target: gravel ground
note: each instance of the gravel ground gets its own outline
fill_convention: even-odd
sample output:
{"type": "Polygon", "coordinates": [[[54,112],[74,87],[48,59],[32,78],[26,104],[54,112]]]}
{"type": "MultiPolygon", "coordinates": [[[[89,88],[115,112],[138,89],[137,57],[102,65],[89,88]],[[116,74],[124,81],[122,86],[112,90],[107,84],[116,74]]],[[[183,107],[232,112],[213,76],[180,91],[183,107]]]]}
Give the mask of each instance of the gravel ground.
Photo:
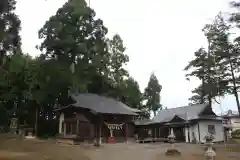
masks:
{"type": "MultiPolygon", "coordinates": [[[[0,160],[155,160],[159,159],[164,160],[170,159],[175,160],[204,160],[204,151],[204,146],[191,144],[175,144],[175,147],[182,153],[181,157],[174,158],[170,158],[165,156],[165,152],[170,146],[170,144],[163,143],[145,144],[128,143],[108,144],[104,144],[100,147],[96,148],[91,145],[87,145],[73,146],[57,144],[56,141],[52,140],[43,141],[39,140],[26,140],[0,139],[0,160]]],[[[240,145],[236,146],[228,146],[228,149],[224,148],[224,145],[216,145],[217,151],[217,156],[216,160],[240,160],[240,145]]]]}
{"type": "MultiPolygon", "coordinates": [[[[161,158],[162,160],[166,159],[170,159],[165,156],[166,149],[167,150],[170,146],[170,144],[161,143],[149,144],[142,144],[130,143],[126,144],[122,143],[123,144],[107,144],[103,146],[103,148],[98,149],[94,152],[91,151],[87,153],[92,160],[100,160],[98,159],[105,160],[131,160],[129,159],[136,160],[153,160],[161,158]]],[[[176,144],[175,147],[180,151],[183,153],[187,151],[189,152],[193,152],[200,149],[197,145],[180,144],[176,144]]],[[[200,151],[199,154],[204,151],[200,151]]],[[[180,157],[176,158],[179,159],[179,158],[180,157]]]]}
{"type": "MultiPolygon", "coordinates": [[[[156,159],[166,160],[170,159],[175,160],[205,160],[204,154],[204,150],[205,146],[204,145],[188,144],[181,143],[173,145],[182,153],[182,156],[173,158],[174,157],[166,157],[165,154],[166,150],[172,145],[165,143],[143,144],[130,143],[126,144],[127,143],[122,143],[120,144],[106,144],[101,148],[95,150],[94,152],[91,150],[86,151],[85,153],[87,153],[92,160],[147,160],[158,160],[156,159]]],[[[240,160],[240,146],[238,146],[228,145],[228,149],[224,148],[224,145],[220,144],[221,145],[216,145],[217,160],[240,160]]]]}

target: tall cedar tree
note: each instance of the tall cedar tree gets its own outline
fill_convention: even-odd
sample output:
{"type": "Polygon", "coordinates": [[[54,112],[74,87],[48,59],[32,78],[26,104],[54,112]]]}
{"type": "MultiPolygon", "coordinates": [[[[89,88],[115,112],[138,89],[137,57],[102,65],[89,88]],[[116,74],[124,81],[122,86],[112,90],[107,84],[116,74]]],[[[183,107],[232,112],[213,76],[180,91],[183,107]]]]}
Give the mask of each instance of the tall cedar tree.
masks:
{"type": "Polygon", "coordinates": [[[190,73],[186,74],[187,80],[191,80],[189,78],[193,76],[199,78],[201,81],[201,86],[200,86],[192,91],[192,93],[197,94],[192,96],[189,100],[194,104],[202,103],[206,103],[207,102],[206,95],[207,95],[206,90],[206,81],[207,63],[207,53],[204,48],[201,48],[195,52],[194,55],[194,59],[190,61],[188,65],[186,66],[184,70],[187,71],[192,70],[190,73]]]}
{"type": "Polygon", "coordinates": [[[93,83],[88,79],[93,79],[100,76],[107,76],[110,55],[109,55],[105,36],[107,33],[107,28],[103,25],[103,21],[95,18],[95,12],[90,8],[89,8],[84,0],[70,0],[64,4],[62,8],[58,9],[57,13],[49,19],[39,32],[39,37],[43,39],[43,42],[40,47],[41,50],[46,50],[45,55],[49,58],[55,59],[63,65],[67,67],[71,67],[72,74],[72,89],[75,91],[87,91],[87,86],[93,83]]]}
{"type": "Polygon", "coordinates": [[[6,55],[11,55],[15,53],[20,50],[21,40],[19,35],[20,25],[20,21],[15,13],[14,13],[16,2],[15,0],[1,0],[0,3],[0,61],[2,65],[5,54],[6,55]]]}
{"type": "MultiPolygon", "coordinates": [[[[240,115],[240,107],[238,95],[239,89],[240,76],[236,76],[239,71],[240,61],[239,62],[240,50],[240,36],[239,36],[234,39],[234,44],[230,46],[232,52],[229,54],[232,55],[228,58],[230,63],[230,68],[232,75],[233,93],[235,95],[237,103],[238,111],[240,115]],[[234,82],[236,83],[234,86],[234,82]],[[235,78],[233,77],[235,76],[235,78]],[[234,74],[235,72],[235,75],[234,74]]],[[[231,5],[234,9],[236,9],[238,10],[230,14],[230,16],[229,20],[232,26],[238,29],[240,29],[240,3],[232,0],[231,5]]]]}
{"type": "Polygon", "coordinates": [[[195,69],[189,74],[186,76],[194,76],[199,78],[202,82],[200,86],[192,92],[196,94],[189,100],[195,101],[192,103],[203,103],[211,101],[213,98],[216,102],[216,96],[223,96],[227,93],[234,94],[236,101],[237,105],[239,105],[238,96],[237,92],[238,86],[235,74],[239,66],[235,63],[238,61],[239,57],[236,53],[238,49],[235,44],[231,44],[229,40],[229,33],[230,25],[226,24],[223,18],[221,13],[219,13],[211,24],[206,24],[203,31],[208,41],[208,52],[202,49],[195,53],[195,59],[191,61],[185,70],[189,70],[191,68],[195,69]]]}
{"type": "Polygon", "coordinates": [[[138,108],[140,104],[134,98],[141,100],[141,94],[137,93],[139,90],[137,83],[132,83],[128,73],[124,68],[124,66],[129,60],[128,56],[124,54],[125,48],[123,44],[123,41],[119,35],[114,35],[112,39],[106,38],[107,30],[103,24],[102,20],[95,18],[95,13],[91,8],[87,7],[85,0],[70,0],[60,8],[55,15],[50,18],[39,32],[39,36],[44,42],[38,47],[43,51],[46,61],[49,60],[56,62],[60,68],[69,68],[70,66],[69,72],[59,73],[58,75],[58,79],[65,79],[67,74],[70,78],[71,83],[70,87],[75,91],[96,93],[110,96],[122,101],[123,101],[131,107],[138,108]],[[132,91],[128,91],[130,87],[134,88],[137,97],[134,97],[132,91]]]}
{"type": "MultiPolygon", "coordinates": [[[[11,72],[14,74],[14,71],[11,71],[8,70],[10,56],[17,53],[20,53],[21,41],[19,34],[20,26],[20,21],[15,13],[14,13],[16,2],[15,0],[1,0],[0,3],[0,76],[0,108],[7,103],[7,100],[11,98],[10,97],[6,97],[6,92],[11,92],[7,86],[8,84],[6,77],[11,72]]],[[[12,103],[8,105],[9,107],[12,105],[13,101],[10,102],[12,103]]],[[[4,111],[6,111],[5,108],[4,111]]]]}
{"type": "Polygon", "coordinates": [[[158,110],[161,109],[162,109],[162,105],[160,103],[160,93],[162,89],[162,87],[159,83],[157,78],[154,74],[153,72],[150,77],[150,79],[148,83],[148,86],[145,88],[144,97],[147,102],[146,103],[147,108],[148,106],[149,111],[153,111],[154,115],[155,116],[158,110]]]}
{"type": "Polygon", "coordinates": [[[229,32],[231,27],[224,19],[221,13],[217,15],[213,23],[210,25],[211,29],[213,45],[213,50],[218,63],[219,69],[222,73],[223,77],[220,79],[223,79],[222,84],[220,84],[221,87],[224,82],[225,86],[227,83],[227,87],[225,89],[225,93],[233,94],[235,97],[237,106],[239,111],[240,111],[240,106],[238,94],[239,84],[239,76],[236,76],[238,71],[239,71],[239,62],[240,53],[239,55],[240,48],[239,48],[237,43],[236,42],[232,42],[229,40],[230,32],[229,32]]]}
{"type": "Polygon", "coordinates": [[[207,52],[204,48],[201,48],[197,51],[194,54],[194,59],[190,61],[188,65],[186,66],[184,70],[186,71],[190,71],[190,73],[186,74],[188,81],[190,77],[197,77],[201,82],[200,86],[199,86],[192,91],[194,95],[188,100],[190,100],[192,104],[197,104],[208,103],[211,107],[212,103],[213,98],[216,102],[216,96],[222,95],[225,93],[227,84],[223,79],[224,76],[222,74],[218,74],[216,73],[220,73],[216,67],[216,61],[212,51],[209,43],[209,48],[207,52]]]}

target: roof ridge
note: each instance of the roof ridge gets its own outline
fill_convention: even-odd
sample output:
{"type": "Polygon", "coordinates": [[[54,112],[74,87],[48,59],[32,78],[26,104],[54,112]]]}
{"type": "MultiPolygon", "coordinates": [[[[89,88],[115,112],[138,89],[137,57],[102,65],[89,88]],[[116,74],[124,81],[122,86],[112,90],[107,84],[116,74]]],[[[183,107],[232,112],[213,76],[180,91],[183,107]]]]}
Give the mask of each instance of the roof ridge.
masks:
{"type": "Polygon", "coordinates": [[[153,116],[153,120],[158,121],[163,121],[170,118],[171,117],[178,116],[187,120],[191,119],[191,117],[198,117],[199,113],[203,111],[208,105],[206,104],[193,104],[195,105],[190,105],[178,107],[172,108],[167,108],[163,110],[159,110],[158,114],[154,117],[153,116]]]}
{"type": "Polygon", "coordinates": [[[125,114],[130,114],[128,113],[135,115],[139,110],[131,107],[119,100],[107,95],[102,94],[104,95],[93,93],[85,92],[79,93],[71,94],[72,99],[77,103],[80,102],[79,104],[83,103],[83,105],[89,104],[88,105],[88,107],[91,106],[90,108],[91,108],[94,110],[99,111],[103,113],[105,113],[105,111],[103,111],[103,109],[109,112],[112,111],[117,113],[119,111],[123,112],[125,114]],[[96,103],[97,102],[95,101],[100,101],[100,103],[108,103],[113,107],[109,107],[112,109],[107,109],[108,107],[106,109],[106,105],[103,104],[103,106],[99,104],[99,102],[96,103]],[[79,97],[80,99],[81,97],[84,98],[82,102],[79,101],[79,97]],[[89,98],[90,96],[92,100],[89,100],[88,96],[89,98]],[[102,106],[100,107],[95,107],[98,105],[102,106]],[[94,107],[93,103],[95,103],[95,105],[94,107]],[[95,102],[93,102],[94,100],[95,102]],[[114,111],[115,110],[117,111],[114,111]]]}
{"type": "MultiPolygon", "coordinates": [[[[136,110],[141,111],[139,109],[135,108],[133,108],[127,105],[121,101],[117,99],[116,99],[113,97],[107,95],[103,95],[92,93],[88,93],[87,94],[88,94],[96,96],[103,98],[107,98],[113,100],[115,102],[120,103],[124,105],[124,108],[136,110]]],[[[85,92],[81,94],[86,94],[85,92]]]]}
{"type": "Polygon", "coordinates": [[[191,107],[203,105],[207,105],[205,104],[193,104],[195,105],[190,105],[177,107],[171,108],[167,108],[160,110],[159,111],[159,112],[164,110],[168,110],[169,111],[175,109],[180,109],[178,108],[182,109],[181,108],[191,107]]]}

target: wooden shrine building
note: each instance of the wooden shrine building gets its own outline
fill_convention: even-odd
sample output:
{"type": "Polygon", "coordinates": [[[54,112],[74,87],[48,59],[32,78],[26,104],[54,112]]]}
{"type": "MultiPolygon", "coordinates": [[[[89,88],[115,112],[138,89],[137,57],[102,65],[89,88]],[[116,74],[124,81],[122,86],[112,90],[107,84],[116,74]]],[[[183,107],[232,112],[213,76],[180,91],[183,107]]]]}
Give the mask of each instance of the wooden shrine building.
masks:
{"type": "Polygon", "coordinates": [[[86,141],[93,142],[94,140],[98,140],[101,142],[126,141],[130,138],[134,138],[134,126],[133,121],[138,115],[139,110],[134,109],[129,107],[121,102],[109,97],[107,97],[89,93],[82,93],[78,94],[74,94],[70,95],[70,96],[74,103],[56,109],[57,114],[59,118],[59,136],[60,138],[76,140],[81,141],[86,141]]]}

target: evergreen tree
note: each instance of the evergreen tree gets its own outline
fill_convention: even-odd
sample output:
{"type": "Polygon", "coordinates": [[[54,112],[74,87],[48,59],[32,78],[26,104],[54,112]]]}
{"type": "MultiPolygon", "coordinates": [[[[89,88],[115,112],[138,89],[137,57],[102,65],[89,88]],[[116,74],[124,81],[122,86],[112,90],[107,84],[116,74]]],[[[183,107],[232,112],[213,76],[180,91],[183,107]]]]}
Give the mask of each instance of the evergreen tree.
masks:
{"type": "Polygon", "coordinates": [[[145,89],[144,95],[144,99],[148,102],[146,102],[146,106],[148,107],[149,111],[153,111],[154,115],[154,117],[159,109],[161,110],[162,109],[162,105],[160,103],[160,93],[162,89],[162,87],[159,83],[157,77],[153,74],[155,73],[151,74],[150,79],[148,83],[148,85],[145,89]]]}
{"type": "Polygon", "coordinates": [[[14,13],[16,2],[15,0],[1,0],[0,5],[0,61],[1,63],[0,64],[2,64],[4,59],[3,57],[7,55],[10,55],[15,54],[15,53],[20,51],[21,40],[19,35],[20,25],[20,21],[15,13],[14,13]]]}

